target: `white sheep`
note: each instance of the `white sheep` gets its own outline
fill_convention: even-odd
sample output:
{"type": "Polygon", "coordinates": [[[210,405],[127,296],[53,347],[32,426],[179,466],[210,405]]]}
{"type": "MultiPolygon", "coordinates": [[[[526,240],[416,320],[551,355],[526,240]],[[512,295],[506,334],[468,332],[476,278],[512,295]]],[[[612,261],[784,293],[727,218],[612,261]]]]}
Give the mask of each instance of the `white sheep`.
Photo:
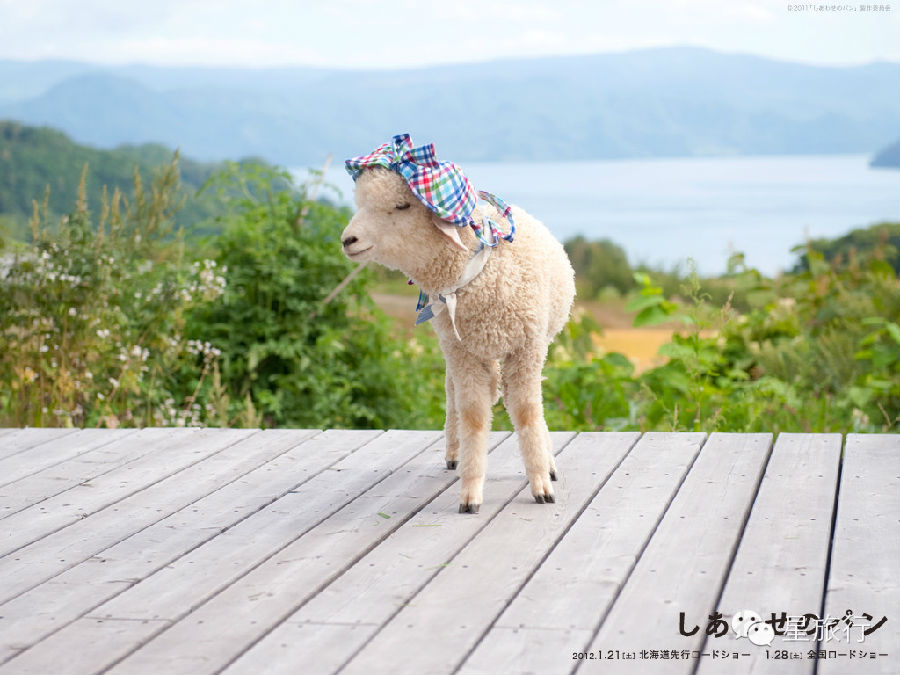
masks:
{"type": "Polygon", "coordinates": [[[473,227],[459,227],[460,223],[507,223],[494,203],[435,203],[441,200],[422,186],[422,176],[430,171],[464,181],[463,193],[471,188],[455,165],[435,162],[432,145],[410,151],[409,136],[398,136],[371,155],[347,161],[347,167],[356,180],[355,199],[358,209],[341,236],[345,256],[356,262],[373,261],[403,272],[429,296],[435,314],[433,323],[446,361],[446,464],[450,470],[458,467],[461,480],[460,512],[477,513],[482,502],[492,404],[498,399],[501,378],[505,405],[516,430],[532,493],[538,504],[555,502],[551,481],[556,479],[556,470],[542,404],[541,375],[549,343],[567,322],[575,295],[574,272],[562,246],[539,221],[515,206],[510,210],[516,227],[513,241],[499,241],[495,247],[482,247],[473,227]],[[464,213],[452,213],[456,223],[441,218],[460,205],[464,213]]]}

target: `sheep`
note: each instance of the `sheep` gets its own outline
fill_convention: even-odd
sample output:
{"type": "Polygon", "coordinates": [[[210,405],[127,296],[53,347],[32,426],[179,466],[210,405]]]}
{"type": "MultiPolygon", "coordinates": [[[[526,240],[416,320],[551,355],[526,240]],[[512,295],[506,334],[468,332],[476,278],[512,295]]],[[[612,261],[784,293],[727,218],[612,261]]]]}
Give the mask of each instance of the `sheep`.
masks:
{"type": "MultiPolygon", "coordinates": [[[[512,242],[498,241],[494,248],[480,246],[473,227],[459,227],[459,220],[466,221],[466,214],[454,224],[440,217],[425,196],[413,190],[395,160],[410,146],[408,136],[395,136],[396,155],[384,149],[388,160],[374,165],[346,164],[355,179],[356,212],[340,236],[344,254],[354,262],[372,261],[401,272],[427,294],[435,310],[433,323],[446,364],[445,462],[448,469],[458,469],[461,482],[459,513],[477,513],[482,503],[492,406],[498,400],[502,381],[504,404],[515,427],[532,495],[537,503],[555,503],[552,482],[557,476],[542,400],[541,375],[549,344],[568,321],[575,294],[574,271],[563,248],[542,223],[517,206],[510,207],[516,233],[512,242]],[[487,257],[481,272],[452,294],[468,266],[477,257],[487,257]]],[[[468,223],[482,223],[485,215],[498,224],[506,221],[495,204],[477,202],[468,223]]],[[[433,146],[424,146],[433,160],[433,146]]]]}

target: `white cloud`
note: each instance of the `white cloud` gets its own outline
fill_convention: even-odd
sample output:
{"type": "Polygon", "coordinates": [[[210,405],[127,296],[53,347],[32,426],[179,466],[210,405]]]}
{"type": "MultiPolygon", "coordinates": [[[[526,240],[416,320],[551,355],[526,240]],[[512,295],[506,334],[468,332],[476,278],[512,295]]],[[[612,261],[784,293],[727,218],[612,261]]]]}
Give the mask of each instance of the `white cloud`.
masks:
{"type": "Polygon", "coordinates": [[[134,63],[146,61],[148,53],[154,55],[153,63],[169,65],[185,64],[194,65],[207,65],[228,64],[242,66],[281,65],[285,63],[304,63],[314,65],[327,65],[316,51],[299,45],[276,44],[260,39],[245,39],[202,37],[170,38],[153,37],[134,40],[111,40],[106,43],[100,63],[134,63]]]}
{"type": "Polygon", "coordinates": [[[0,0],[0,58],[26,59],[65,58],[112,63],[124,62],[267,65],[308,64],[339,67],[395,67],[553,54],[585,53],[687,43],[725,51],[753,53],[783,59],[825,63],[860,63],[878,58],[900,60],[900,5],[881,15],[803,13],[789,12],[784,0],[608,0],[599,3],[582,0],[465,0],[424,2],[413,0],[262,0],[252,3],[240,0],[157,0],[150,5],[114,0],[0,0]]]}

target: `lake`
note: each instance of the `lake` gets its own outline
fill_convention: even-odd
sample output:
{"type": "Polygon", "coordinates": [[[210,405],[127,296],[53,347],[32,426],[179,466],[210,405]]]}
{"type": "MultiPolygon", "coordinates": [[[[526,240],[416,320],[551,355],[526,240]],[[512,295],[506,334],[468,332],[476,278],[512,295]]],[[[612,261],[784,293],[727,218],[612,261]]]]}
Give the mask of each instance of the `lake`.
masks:
{"type": "MultiPolygon", "coordinates": [[[[900,171],[868,168],[868,155],[839,155],[835,156],[766,156],[723,158],[692,158],[515,163],[459,163],[477,189],[486,190],[522,207],[543,221],[561,241],[581,233],[589,238],[609,238],[624,247],[632,264],[643,262],[670,267],[693,257],[701,274],[723,273],[731,251],[744,251],[747,263],[769,275],[790,268],[797,258],[789,249],[811,237],[831,237],[884,220],[900,221],[900,171]]],[[[351,203],[353,182],[338,163],[327,171],[327,181],[342,191],[342,202],[351,203]]],[[[296,170],[295,175],[304,180],[307,170],[296,170]]]]}

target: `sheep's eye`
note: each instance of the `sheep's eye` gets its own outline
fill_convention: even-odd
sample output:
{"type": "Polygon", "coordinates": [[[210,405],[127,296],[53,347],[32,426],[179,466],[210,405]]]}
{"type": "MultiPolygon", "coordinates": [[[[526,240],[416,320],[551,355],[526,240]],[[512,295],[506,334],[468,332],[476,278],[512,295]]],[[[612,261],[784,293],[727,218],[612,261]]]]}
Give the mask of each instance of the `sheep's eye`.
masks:
{"type": "Polygon", "coordinates": [[[407,202],[396,206],[396,210],[404,210],[410,208],[411,204],[407,202]]]}

